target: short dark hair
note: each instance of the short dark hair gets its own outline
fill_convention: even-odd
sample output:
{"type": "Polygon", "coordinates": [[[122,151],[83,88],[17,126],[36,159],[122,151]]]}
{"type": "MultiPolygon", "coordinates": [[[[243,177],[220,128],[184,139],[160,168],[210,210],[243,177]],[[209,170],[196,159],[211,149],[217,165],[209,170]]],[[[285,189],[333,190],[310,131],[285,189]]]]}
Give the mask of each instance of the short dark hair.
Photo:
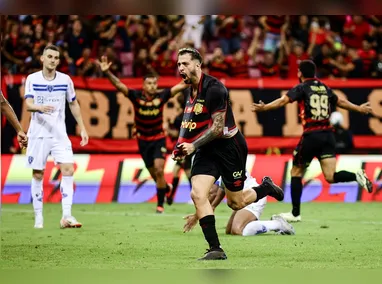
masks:
{"type": "Polygon", "coordinates": [[[303,77],[306,78],[314,78],[316,73],[316,66],[314,62],[310,60],[302,60],[299,65],[299,69],[302,74],[303,77]]]}
{"type": "Polygon", "coordinates": [[[43,52],[45,53],[45,51],[49,50],[53,50],[59,52],[59,48],[55,45],[48,45],[44,48],[43,52]]]}
{"type": "Polygon", "coordinates": [[[149,78],[158,78],[158,76],[156,74],[152,73],[146,73],[148,74],[144,75],[143,80],[144,81],[149,78]]]}
{"type": "Polygon", "coordinates": [[[180,55],[189,54],[190,54],[193,60],[195,59],[202,63],[203,60],[201,55],[197,49],[189,47],[185,48],[181,48],[178,52],[178,58],[180,55]]]}

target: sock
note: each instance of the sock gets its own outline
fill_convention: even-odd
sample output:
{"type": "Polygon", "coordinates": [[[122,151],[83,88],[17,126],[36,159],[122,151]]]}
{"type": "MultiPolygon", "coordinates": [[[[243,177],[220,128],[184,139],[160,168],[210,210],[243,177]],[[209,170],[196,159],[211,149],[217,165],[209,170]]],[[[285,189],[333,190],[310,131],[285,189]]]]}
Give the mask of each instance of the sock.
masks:
{"type": "Polygon", "coordinates": [[[173,177],[172,186],[173,186],[173,190],[171,194],[171,198],[173,198],[174,197],[177,190],[177,189],[179,182],[179,177],[173,177]]]}
{"type": "Polygon", "coordinates": [[[263,198],[269,194],[271,189],[267,186],[262,184],[261,185],[254,187],[251,188],[256,192],[257,196],[257,198],[255,202],[256,202],[263,198]]]}
{"type": "Polygon", "coordinates": [[[346,171],[341,171],[334,173],[333,180],[334,178],[334,183],[345,182],[357,181],[356,180],[356,174],[346,171]]]}
{"type": "Polygon", "coordinates": [[[206,240],[208,243],[210,247],[210,249],[221,249],[220,244],[215,225],[215,216],[213,215],[207,215],[199,220],[199,223],[201,227],[206,240]]]}
{"type": "Polygon", "coordinates": [[[303,188],[302,183],[302,178],[300,177],[292,177],[291,180],[291,189],[292,209],[292,213],[295,217],[300,215],[300,208],[302,192],[303,188]]]}
{"type": "Polygon", "coordinates": [[[61,183],[62,207],[62,211],[63,217],[65,217],[72,216],[71,211],[73,200],[73,194],[74,190],[73,185],[73,176],[62,176],[61,183]]]}
{"type": "Polygon", "coordinates": [[[36,215],[42,215],[43,205],[43,191],[42,180],[38,180],[34,178],[32,178],[31,187],[31,193],[33,206],[35,214],[36,215]]]}
{"type": "Polygon", "coordinates": [[[247,224],[242,233],[243,236],[252,236],[265,233],[271,231],[276,231],[281,229],[280,226],[280,222],[279,222],[275,220],[270,220],[272,221],[253,221],[247,224]]]}
{"type": "Polygon", "coordinates": [[[157,188],[157,206],[159,207],[163,207],[165,196],[167,188],[167,186],[164,188],[157,188]]]}

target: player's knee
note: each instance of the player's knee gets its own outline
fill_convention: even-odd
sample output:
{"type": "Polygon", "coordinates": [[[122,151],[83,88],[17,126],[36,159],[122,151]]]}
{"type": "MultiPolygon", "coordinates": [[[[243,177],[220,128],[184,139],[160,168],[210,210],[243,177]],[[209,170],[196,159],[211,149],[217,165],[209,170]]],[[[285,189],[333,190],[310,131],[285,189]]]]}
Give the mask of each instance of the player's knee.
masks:
{"type": "Polygon", "coordinates": [[[36,180],[41,181],[43,179],[44,171],[33,171],[33,178],[36,180]]]}
{"type": "Polygon", "coordinates": [[[242,235],[242,230],[241,226],[236,225],[238,224],[233,224],[231,230],[231,234],[234,235],[242,235]]]}
{"type": "Polygon", "coordinates": [[[191,197],[195,205],[203,203],[203,202],[208,201],[208,200],[207,196],[202,193],[202,191],[193,189],[191,192],[191,197]]]}
{"type": "Polygon", "coordinates": [[[162,166],[156,166],[154,167],[155,173],[155,174],[157,177],[161,177],[164,176],[164,170],[162,166]]]}
{"type": "Polygon", "coordinates": [[[239,210],[245,207],[245,204],[243,200],[233,200],[229,199],[227,200],[227,204],[231,209],[235,210],[239,210]]]}
{"type": "Polygon", "coordinates": [[[63,176],[73,176],[74,172],[74,168],[73,165],[66,165],[61,167],[61,172],[63,176]]]}

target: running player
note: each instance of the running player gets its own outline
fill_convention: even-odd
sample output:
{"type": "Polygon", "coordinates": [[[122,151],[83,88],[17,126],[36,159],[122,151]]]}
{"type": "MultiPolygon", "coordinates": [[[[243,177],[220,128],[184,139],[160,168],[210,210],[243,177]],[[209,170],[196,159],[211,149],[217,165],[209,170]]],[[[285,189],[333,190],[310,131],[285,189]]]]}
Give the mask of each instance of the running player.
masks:
{"type": "Polygon", "coordinates": [[[143,79],[143,90],[134,90],[129,88],[118,79],[109,69],[112,63],[108,61],[107,57],[104,55],[99,63],[101,69],[106,75],[112,84],[130,100],[134,106],[136,132],[139,150],[146,167],[150,173],[151,176],[156,183],[157,191],[157,206],[156,213],[164,213],[164,201],[166,193],[171,193],[171,186],[166,181],[164,175],[164,169],[166,153],[167,152],[165,135],[163,127],[163,109],[168,100],[186,88],[188,86],[183,81],[170,89],[165,89],[162,91],[158,91],[158,79],[156,75],[152,74],[146,75],[143,79]]]}
{"type": "Polygon", "coordinates": [[[215,181],[221,176],[227,190],[227,203],[233,210],[239,210],[251,203],[255,202],[268,195],[275,197],[279,201],[283,200],[284,194],[281,188],[275,185],[269,177],[264,178],[262,184],[257,187],[242,191],[245,179],[245,168],[248,150],[245,139],[237,127],[229,101],[228,92],[224,85],[217,79],[201,72],[202,56],[195,48],[183,48],[178,51],[178,70],[185,83],[192,85],[187,90],[186,104],[178,142],[173,153],[173,160],[182,160],[185,156],[195,154],[192,165],[191,176],[192,188],[191,197],[195,205],[198,219],[209,248],[205,254],[200,260],[213,260],[226,259],[227,257],[221,246],[216,230],[214,212],[208,200],[208,194],[215,181]]]}
{"type": "Polygon", "coordinates": [[[335,139],[332,126],[330,124],[329,118],[336,106],[352,111],[367,114],[371,113],[371,108],[368,102],[361,105],[356,105],[345,99],[337,97],[332,90],[315,77],[316,69],[315,63],[309,60],[303,60],[299,65],[298,76],[301,83],[280,98],[268,104],[261,102],[253,104],[253,111],[257,112],[264,111],[268,111],[283,107],[287,104],[297,101],[299,105],[301,118],[304,131],[299,143],[294,151],[293,166],[291,170],[291,188],[292,212],[284,213],[279,214],[289,222],[294,222],[301,221],[300,208],[303,187],[302,182],[302,178],[305,171],[310,164],[314,157],[318,158],[326,181],[330,183],[349,182],[356,181],[363,188],[367,189],[368,193],[372,191],[372,184],[362,169],[356,173],[345,171],[336,172],[336,158],[335,139]]]}
{"type": "Polygon", "coordinates": [[[0,92],[1,113],[5,115],[7,119],[11,124],[17,133],[17,139],[21,149],[27,147],[28,142],[28,138],[26,134],[25,134],[19,121],[12,107],[4,96],[1,90],[0,92]]]}
{"type": "Polygon", "coordinates": [[[27,159],[26,166],[33,169],[33,175],[31,187],[32,198],[35,215],[35,228],[43,228],[43,177],[46,164],[49,153],[53,156],[55,163],[59,165],[62,175],[61,183],[62,205],[62,218],[60,222],[61,228],[71,228],[83,226],[72,215],[71,210],[73,199],[73,184],[74,162],[71,142],[68,137],[66,130],[65,119],[65,98],[69,103],[69,107],[79,126],[82,139],[79,145],[84,146],[88,143],[88,136],[82,119],[80,107],[77,101],[73,83],[70,77],[63,73],[56,71],[59,61],[60,54],[58,47],[49,44],[44,50],[41,59],[43,66],[43,70],[28,75],[25,84],[25,91],[26,107],[32,114],[28,133],[29,143],[26,154],[27,159]]]}
{"type": "MultiPolygon", "coordinates": [[[[267,196],[258,201],[250,204],[243,208],[237,211],[233,211],[229,220],[226,226],[226,234],[245,236],[252,236],[273,231],[282,235],[294,235],[295,231],[292,225],[288,224],[281,216],[273,215],[270,221],[259,221],[267,202],[267,196]]],[[[224,198],[225,194],[225,187],[220,178],[217,184],[212,185],[208,199],[214,211],[224,198]]],[[[186,223],[184,226],[184,232],[190,232],[197,222],[197,218],[196,214],[185,216],[186,223]]],[[[251,188],[259,185],[253,177],[247,172],[246,173],[247,178],[244,184],[244,188],[251,188]]]]}

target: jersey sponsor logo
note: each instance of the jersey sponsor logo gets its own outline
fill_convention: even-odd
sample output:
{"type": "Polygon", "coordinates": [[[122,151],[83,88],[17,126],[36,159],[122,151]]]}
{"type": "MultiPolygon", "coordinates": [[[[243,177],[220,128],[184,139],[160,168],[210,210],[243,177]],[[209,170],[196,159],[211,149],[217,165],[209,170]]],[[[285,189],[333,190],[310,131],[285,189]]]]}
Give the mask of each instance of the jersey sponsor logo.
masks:
{"type": "Polygon", "coordinates": [[[154,106],[159,106],[161,103],[161,99],[157,99],[159,98],[155,99],[152,101],[154,106]]]}
{"type": "Polygon", "coordinates": [[[243,171],[241,170],[242,171],[237,171],[233,172],[233,175],[234,179],[238,179],[242,177],[243,171]]]}
{"type": "Polygon", "coordinates": [[[143,115],[144,116],[157,116],[159,114],[160,110],[159,109],[147,110],[143,110],[141,107],[139,110],[139,114],[143,115]]]}
{"type": "Polygon", "coordinates": [[[196,122],[192,122],[192,120],[188,121],[182,121],[181,128],[187,129],[191,132],[193,130],[197,127],[197,123],[196,122]]]}
{"type": "Polygon", "coordinates": [[[203,112],[203,104],[199,103],[196,103],[193,109],[195,114],[196,115],[197,115],[203,112]]]}

